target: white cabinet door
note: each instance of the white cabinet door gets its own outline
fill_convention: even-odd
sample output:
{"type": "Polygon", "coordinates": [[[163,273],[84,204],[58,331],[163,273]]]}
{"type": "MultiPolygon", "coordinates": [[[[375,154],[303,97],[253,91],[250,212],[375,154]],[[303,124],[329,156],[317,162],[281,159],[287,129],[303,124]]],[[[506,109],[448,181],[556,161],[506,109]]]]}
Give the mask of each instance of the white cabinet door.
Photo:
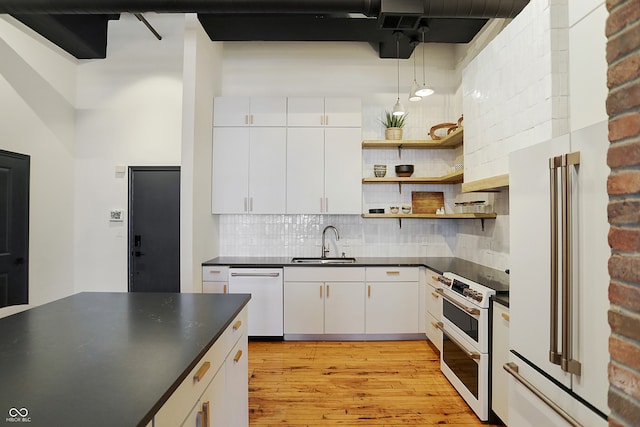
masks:
{"type": "Polygon", "coordinates": [[[325,168],[324,172],[325,186],[325,213],[336,214],[359,214],[363,211],[361,205],[362,195],[362,167],[361,128],[326,128],[325,133],[325,168]]]}
{"type": "Polygon", "coordinates": [[[286,97],[252,97],[250,103],[250,111],[249,124],[253,126],[286,127],[287,117],[287,101],[286,97]]]}
{"type": "Polygon", "coordinates": [[[324,128],[288,128],[287,133],[287,175],[286,179],[287,185],[286,212],[292,214],[315,214],[323,212],[324,204],[324,128]]]}
{"type": "Polygon", "coordinates": [[[303,97],[299,98],[293,97],[289,97],[287,100],[288,105],[287,118],[287,126],[292,127],[312,127],[323,126],[325,121],[324,112],[324,98],[320,97],[303,97]]]}
{"type": "Polygon", "coordinates": [[[226,390],[226,377],[224,369],[220,369],[206,389],[189,415],[181,426],[184,427],[197,427],[225,425],[227,414],[226,401],[227,397],[226,390]]]}
{"type": "Polygon", "coordinates": [[[509,375],[503,368],[504,364],[509,361],[509,309],[499,303],[493,302],[493,326],[492,331],[493,339],[491,352],[492,356],[492,409],[507,426],[508,424],[508,409],[509,395],[508,391],[509,375]]]}
{"type": "Polygon", "coordinates": [[[366,311],[366,333],[370,334],[385,333],[419,333],[419,291],[418,282],[369,282],[367,286],[366,311]]]}
{"type": "Polygon", "coordinates": [[[246,334],[238,342],[225,361],[225,367],[227,380],[226,397],[226,422],[212,422],[210,426],[221,426],[248,427],[249,423],[248,418],[248,346],[246,334]]]}
{"type": "Polygon", "coordinates": [[[361,127],[361,115],[362,107],[360,98],[334,98],[306,97],[302,98],[290,97],[288,101],[287,125],[291,127],[315,127],[319,126],[336,127],[361,127]]]}
{"type": "Polygon", "coordinates": [[[284,128],[255,127],[251,128],[227,127],[214,127],[212,186],[212,212],[220,214],[249,213],[284,213],[286,205],[285,200],[286,173],[285,168],[286,146],[286,134],[284,128]]]}
{"type": "Polygon", "coordinates": [[[250,102],[251,102],[249,97],[216,97],[214,100],[214,126],[249,126],[250,102]]]}
{"type": "Polygon", "coordinates": [[[223,96],[214,98],[214,126],[244,127],[249,126],[269,126],[282,127],[286,126],[286,97],[229,97],[223,96]]]}
{"type": "Polygon", "coordinates": [[[285,334],[322,334],[324,331],[324,284],[321,282],[285,282],[284,287],[284,330],[285,334]]]}
{"type": "Polygon", "coordinates": [[[213,293],[226,294],[228,291],[228,282],[212,282],[204,281],[202,284],[203,289],[202,290],[203,293],[213,293]]]}
{"type": "Polygon", "coordinates": [[[324,106],[325,112],[325,126],[334,127],[356,127],[360,128],[362,126],[361,111],[362,110],[361,101],[359,98],[325,98],[325,102],[324,106]]]}
{"type": "Polygon", "coordinates": [[[250,132],[250,146],[248,159],[249,169],[248,212],[258,214],[272,214],[285,213],[286,204],[285,200],[286,194],[286,128],[270,127],[253,127],[250,132]]]}
{"type": "Polygon", "coordinates": [[[250,130],[246,128],[220,127],[222,128],[214,128],[213,137],[212,205],[212,213],[223,213],[227,214],[246,213],[248,208],[249,164],[250,130]]]}
{"type": "Polygon", "coordinates": [[[324,328],[324,333],[329,334],[363,334],[365,330],[365,307],[363,295],[364,295],[364,283],[360,282],[326,282],[325,287],[324,328]]]}

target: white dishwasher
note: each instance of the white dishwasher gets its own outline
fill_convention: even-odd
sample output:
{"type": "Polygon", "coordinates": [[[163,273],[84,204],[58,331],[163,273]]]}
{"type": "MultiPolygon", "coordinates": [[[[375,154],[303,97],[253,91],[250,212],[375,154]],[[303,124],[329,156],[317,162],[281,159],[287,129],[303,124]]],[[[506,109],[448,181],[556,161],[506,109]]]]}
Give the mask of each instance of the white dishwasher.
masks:
{"type": "Polygon", "coordinates": [[[248,304],[248,336],[260,336],[283,337],[283,268],[230,268],[229,273],[229,293],[248,293],[252,295],[251,299],[248,304]]]}

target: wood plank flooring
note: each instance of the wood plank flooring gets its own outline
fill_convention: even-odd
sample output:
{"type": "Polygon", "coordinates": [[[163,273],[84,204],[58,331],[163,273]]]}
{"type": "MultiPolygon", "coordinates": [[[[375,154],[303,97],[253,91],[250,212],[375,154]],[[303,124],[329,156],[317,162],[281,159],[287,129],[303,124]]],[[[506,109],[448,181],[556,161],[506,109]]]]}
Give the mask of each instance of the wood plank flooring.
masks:
{"type": "Polygon", "coordinates": [[[251,427],[278,426],[366,426],[376,427],[391,426],[430,426],[445,425],[453,427],[491,426],[480,422],[439,370],[439,358],[426,341],[336,342],[268,342],[250,341],[249,346],[249,415],[251,427]]]}

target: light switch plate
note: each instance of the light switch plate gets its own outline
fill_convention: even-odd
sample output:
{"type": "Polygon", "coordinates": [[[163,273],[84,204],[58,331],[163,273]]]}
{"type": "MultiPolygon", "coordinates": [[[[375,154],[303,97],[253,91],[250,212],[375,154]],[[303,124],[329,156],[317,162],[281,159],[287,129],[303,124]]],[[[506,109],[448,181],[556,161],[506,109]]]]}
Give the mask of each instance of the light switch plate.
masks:
{"type": "Polygon", "coordinates": [[[112,209],[110,212],[110,221],[113,222],[122,222],[124,219],[124,211],[121,209],[112,209]]]}

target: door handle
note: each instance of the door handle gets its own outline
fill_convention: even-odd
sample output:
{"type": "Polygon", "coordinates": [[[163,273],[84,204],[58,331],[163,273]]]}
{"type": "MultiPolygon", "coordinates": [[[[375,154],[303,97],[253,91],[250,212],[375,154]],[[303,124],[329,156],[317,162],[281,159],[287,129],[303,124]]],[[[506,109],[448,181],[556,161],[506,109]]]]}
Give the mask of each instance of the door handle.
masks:
{"type": "Polygon", "coordinates": [[[23,265],[25,263],[25,259],[23,257],[19,257],[15,259],[14,264],[20,266],[18,265],[23,265]]]}
{"type": "Polygon", "coordinates": [[[135,251],[134,254],[135,257],[140,257],[146,255],[140,251],[135,251]]]}
{"type": "Polygon", "coordinates": [[[445,334],[446,334],[448,339],[456,345],[468,357],[474,360],[480,360],[481,358],[480,353],[467,350],[464,345],[457,340],[452,337],[450,333],[445,330],[443,322],[438,322],[433,325],[445,334]]]}
{"type": "Polygon", "coordinates": [[[550,322],[549,345],[549,361],[553,364],[560,365],[560,355],[558,351],[558,210],[558,195],[557,170],[561,165],[561,156],[549,158],[550,178],[550,270],[550,322]]]}
{"type": "Polygon", "coordinates": [[[446,295],[442,289],[438,288],[437,290],[436,288],[436,293],[437,293],[442,296],[442,297],[467,313],[472,315],[476,315],[476,316],[480,315],[480,310],[475,308],[468,307],[454,299],[446,295]]]}
{"type": "Polygon", "coordinates": [[[141,235],[135,235],[134,238],[134,246],[136,247],[140,247],[141,245],[141,235]]]}

